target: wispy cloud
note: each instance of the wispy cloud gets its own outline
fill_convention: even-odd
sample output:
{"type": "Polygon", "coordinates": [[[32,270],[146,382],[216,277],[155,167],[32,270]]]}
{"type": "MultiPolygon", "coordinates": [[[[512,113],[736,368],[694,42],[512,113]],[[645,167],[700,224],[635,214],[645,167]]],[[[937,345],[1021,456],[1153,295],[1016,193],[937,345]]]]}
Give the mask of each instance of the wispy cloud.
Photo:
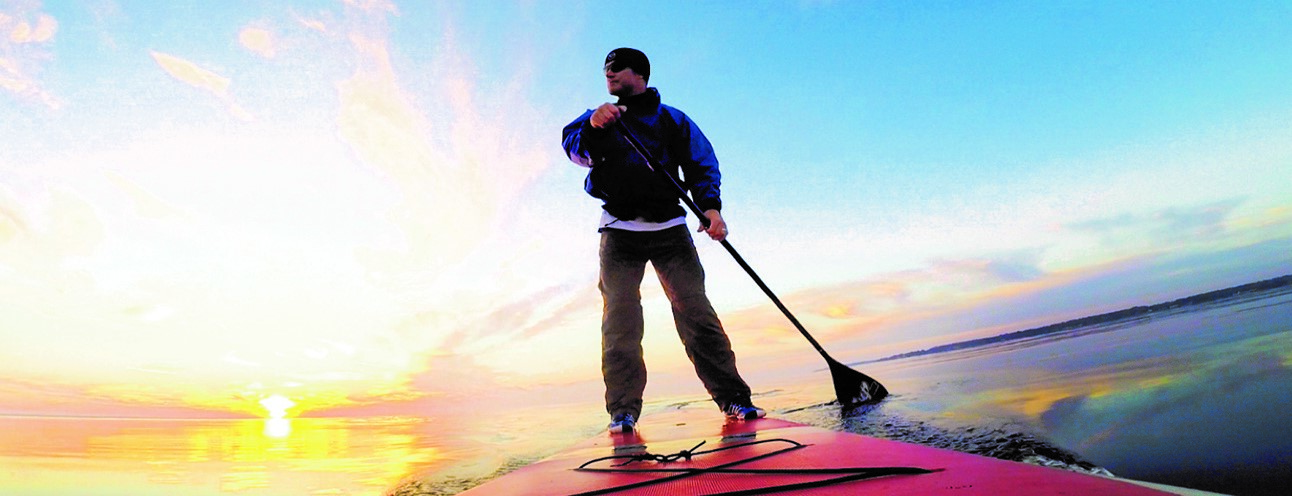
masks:
{"type": "Polygon", "coordinates": [[[114,171],[106,170],[102,172],[107,180],[118,188],[133,201],[134,210],[141,218],[160,219],[186,216],[182,209],[160,198],[153,193],[119,173],[114,171]]]}
{"type": "Polygon", "coordinates": [[[341,106],[337,122],[342,136],[362,162],[386,174],[402,192],[402,203],[390,216],[406,235],[401,250],[372,252],[364,260],[376,271],[385,273],[416,265],[432,271],[458,262],[496,229],[506,206],[550,164],[550,156],[534,133],[536,114],[525,100],[524,83],[517,81],[505,90],[481,99],[469,58],[447,38],[440,57],[424,70],[432,76],[417,83],[422,90],[417,99],[391,63],[384,2],[361,2],[361,19],[351,20],[348,40],[357,64],[353,75],[337,85],[341,106]]]}
{"type": "Polygon", "coordinates": [[[105,228],[92,203],[75,192],[67,189],[44,191],[40,198],[20,198],[21,191],[13,191],[0,187],[0,266],[9,265],[21,279],[57,283],[83,280],[73,261],[88,256],[98,249],[105,238],[105,228]]]}
{"type": "Polygon", "coordinates": [[[276,53],[276,42],[273,35],[269,30],[262,28],[249,26],[242,29],[239,33],[238,38],[239,42],[243,47],[252,52],[265,58],[273,58],[276,53]]]}
{"type": "Polygon", "coordinates": [[[7,201],[6,197],[0,195],[0,247],[19,236],[28,232],[28,228],[25,221],[20,217],[16,209],[12,206],[6,205],[7,201]]]}
{"type": "Polygon", "coordinates": [[[1146,236],[1148,242],[1158,245],[1172,245],[1184,241],[1210,238],[1221,235],[1228,229],[1229,218],[1244,201],[1240,197],[1200,205],[1171,207],[1145,213],[1124,213],[1116,216],[1069,223],[1065,227],[1074,231],[1089,233],[1102,237],[1107,242],[1116,242],[1128,236],[1146,236]]]}
{"type": "MultiPolygon", "coordinates": [[[[114,382],[110,380],[78,380],[74,383],[66,383],[48,379],[30,380],[7,377],[0,380],[0,415],[48,415],[53,414],[75,416],[167,418],[227,418],[241,416],[255,416],[256,412],[233,413],[222,407],[211,408],[207,405],[176,404],[174,392],[145,380],[138,383],[114,382]]],[[[168,370],[140,368],[136,377],[155,376],[172,377],[168,370]]]]}
{"type": "Polygon", "coordinates": [[[62,106],[61,101],[43,87],[39,76],[43,67],[53,58],[50,49],[58,31],[58,21],[49,14],[33,9],[11,4],[8,10],[0,10],[0,88],[22,101],[35,102],[56,110],[62,106]]]}
{"type": "Polygon", "coordinates": [[[205,90],[220,98],[227,98],[230,80],[212,71],[203,68],[197,64],[181,58],[152,50],[151,55],[154,59],[165,71],[178,80],[199,89],[205,90]]]}
{"type": "MultiPolygon", "coordinates": [[[[397,392],[404,371],[440,347],[478,347],[489,339],[527,339],[559,324],[571,291],[560,287],[529,300],[529,290],[491,284],[526,263],[519,259],[497,264],[511,240],[495,235],[509,204],[550,162],[535,133],[544,132],[521,90],[481,99],[467,56],[447,40],[443,58],[417,70],[435,77],[407,82],[392,61],[384,18],[398,12],[387,2],[355,2],[342,14],[315,12],[279,37],[268,28],[245,24],[233,47],[274,59],[275,74],[296,84],[318,83],[292,96],[320,97],[335,106],[336,121],[321,132],[277,133],[256,126],[235,96],[236,72],[196,62],[163,48],[148,52],[154,64],[198,100],[213,98],[245,122],[207,132],[169,132],[110,151],[93,151],[19,174],[20,181],[0,187],[0,267],[7,283],[0,292],[22,294],[0,304],[27,307],[17,316],[29,338],[7,341],[9,353],[42,349],[58,336],[78,336],[92,319],[94,328],[128,333],[144,343],[113,353],[114,344],[94,339],[69,340],[62,356],[82,358],[43,368],[11,363],[25,378],[48,372],[64,378],[83,372],[74,362],[130,369],[179,367],[166,384],[141,395],[129,389],[98,389],[96,398],[119,394],[126,404],[152,395],[211,408],[237,409],[256,405],[255,391],[286,395],[305,408],[344,404],[349,393],[397,392]],[[350,77],[295,79],[301,66],[320,60],[327,69],[351,68],[350,77]],[[485,286],[474,292],[460,291],[462,274],[471,274],[485,286]],[[79,309],[71,314],[46,312],[50,303],[79,309]]],[[[24,44],[45,36],[23,32],[24,44]]],[[[256,91],[248,90],[244,101],[258,103],[256,91]]],[[[285,118],[265,110],[266,119],[285,118]]]]}
{"type": "Polygon", "coordinates": [[[235,117],[245,121],[253,120],[252,115],[238,104],[231,95],[229,91],[231,80],[226,77],[205,68],[194,62],[172,55],[156,51],[150,51],[151,56],[161,68],[174,78],[193,87],[207,92],[224,102],[235,117]]]}
{"type": "MultiPolygon", "coordinates": [[[[857,337],[896,323],[913,319],[979,299],[1012,286],[1033,284],[1048,277],[1037,265],[1035,251],[1004,254],[996,258],[972,258],[934,261],[922,268],[875,275],[861,280],[823,286],[786,295],[782,298],[800,320],[826,337],[857,337]]],[[[790,324],[772,305],[763,305],[760,309],[740,311],[729,317],[729,327],[754,326],[774,329],[784,335],[798,335],[790,324]]]]}

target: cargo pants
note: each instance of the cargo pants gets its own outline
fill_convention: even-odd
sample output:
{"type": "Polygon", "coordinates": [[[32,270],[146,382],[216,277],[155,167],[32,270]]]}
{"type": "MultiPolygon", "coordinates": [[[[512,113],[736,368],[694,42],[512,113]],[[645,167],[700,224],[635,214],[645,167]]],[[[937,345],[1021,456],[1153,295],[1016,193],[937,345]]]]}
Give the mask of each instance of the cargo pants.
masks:
{"type": "Polygon", "coordinates": [[[599,288],[603,296],[602,351],[602,368],[607,412],[612,416],[625,413],[640,418],[647,374],[642,345],[644,326],[640,289],[647,261],[651,263],[670,303],[677,331],[699,378],[713,400],[721,407],[730,402],[749,402],[750,388],[738,373],[730,341],[704,291],[704,272],[687,226],[681,225],[658,231],[640,232],[604,228],[601,233],[599,288]]]}

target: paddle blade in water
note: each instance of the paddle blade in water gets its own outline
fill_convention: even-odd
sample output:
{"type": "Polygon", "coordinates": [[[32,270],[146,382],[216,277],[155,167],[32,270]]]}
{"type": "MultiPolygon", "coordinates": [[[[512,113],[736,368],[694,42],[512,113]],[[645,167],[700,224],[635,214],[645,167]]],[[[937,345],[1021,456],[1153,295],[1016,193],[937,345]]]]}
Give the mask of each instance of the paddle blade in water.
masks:
{"type": "Polygon", "coordinates": [[[828,363],[832,376],[837,399],[842,406],[849,408],[879,402],[889,394],[885,387],[877,381],[863,373],[859,372],[831,359],[828,363]]]}

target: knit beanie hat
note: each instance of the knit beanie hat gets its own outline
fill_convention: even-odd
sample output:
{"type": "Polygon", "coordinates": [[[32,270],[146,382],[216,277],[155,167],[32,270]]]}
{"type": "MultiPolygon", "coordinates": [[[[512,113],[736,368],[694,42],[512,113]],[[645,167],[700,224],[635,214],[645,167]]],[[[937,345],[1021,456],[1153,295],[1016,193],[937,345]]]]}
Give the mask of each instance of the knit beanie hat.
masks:
{"type": "Polygon", "coordinates": [[[609,52],[605,59],[604,67],[616,72],[623,70],[625,68],[632,68],[636,74],[641,75],[644,79],[649,80],[650,74],[650,64],[648,59],[644,53],[635,49],[622,47],[609,52]]]}

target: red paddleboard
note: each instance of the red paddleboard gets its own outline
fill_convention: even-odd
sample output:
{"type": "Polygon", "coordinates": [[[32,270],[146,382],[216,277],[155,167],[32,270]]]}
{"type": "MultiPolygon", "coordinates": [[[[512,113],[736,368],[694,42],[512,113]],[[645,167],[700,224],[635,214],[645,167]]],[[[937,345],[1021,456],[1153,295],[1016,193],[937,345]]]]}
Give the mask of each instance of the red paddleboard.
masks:
{"type": "Polygon", "coordinates": [[[772,418],[749,421],[727,421],[716,412],[692,409],[647,415],[632,434],[602,434],[549,457],[462,493],[469,496],[546,495],[739,495],[756,494],[845,495],[1121,495],[1208,494],[1166,486],[1147,487],[1142,483],[1091,475],[824,429],[772,418]]]}

